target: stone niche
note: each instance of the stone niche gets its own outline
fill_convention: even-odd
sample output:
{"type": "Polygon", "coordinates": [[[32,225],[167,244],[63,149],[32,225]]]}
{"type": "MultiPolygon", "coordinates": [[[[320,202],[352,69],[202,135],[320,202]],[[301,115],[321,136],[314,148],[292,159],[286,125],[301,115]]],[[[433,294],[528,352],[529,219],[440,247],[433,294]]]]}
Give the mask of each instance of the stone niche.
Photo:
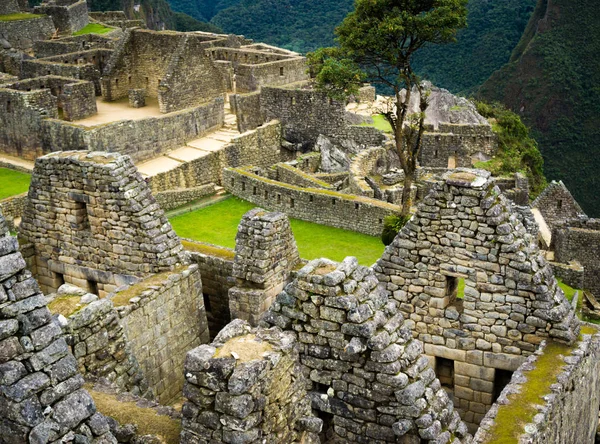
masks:
{"type": "Polygon", "coordinates": [[[54,153],[37,159],[20,230],[24,243],[32,243],[34,254],[30,259],[43,290],[49,293],[56,291],[63,283],[70,283],[102,297],[116,290],[119,286],[132,284],[140,278],[156,273],[173,270],[177,265],[186,261],[181,243],[147,185],[128,156],[118,154],[80,151],[54,153]]]}
{"type": "Polygon", "coordinates": [[[536,238],[528,233],[521,221],[521,216],[493,184],[488,172],[477,170],[460,170],[447,173],[419,205],[416,213],[402,229],[374,267],[378,277],[405,317],[412,334],[425,344],[425,352],[430,358],[447,389],[453,393],[456,408],[473,431],[511,376],[527,356],[534,352],[546,337],[571,344],[579,335],[579,321],[557,284],[550,266],[540,253],[536,238]]]}

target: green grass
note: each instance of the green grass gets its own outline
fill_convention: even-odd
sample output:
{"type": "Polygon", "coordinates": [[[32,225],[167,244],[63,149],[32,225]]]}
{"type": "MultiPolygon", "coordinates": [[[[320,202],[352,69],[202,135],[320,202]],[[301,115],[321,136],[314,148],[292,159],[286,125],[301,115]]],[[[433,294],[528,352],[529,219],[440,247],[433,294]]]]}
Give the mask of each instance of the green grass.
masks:
{"type": "Polygon", "coordinates": [[[30,175],[28,174],[13,170],[4,168],[0,168],[0,200],[26,192],[28,190],[30,182],[30,175]]]}
{"type": "MultiPolygon", "coordinates": [[[[564,283],[562,280],[557,278],[556,280],[558,285],[563,291],[567,300],[571,302],[574,296],[577,291],[582,291],[573,288],[564,283]]],[[[577,303],[580,304],[580,301],[577,303]]]]}
{"type": "Polygon", "coordinates": [[[15,14],[1,15],[0,16],[0,21],[6,21],[4,22],[13,21],[17,21],[28,20],[43,17],[44,15],[25,13],[13,13],[15,14]]]}
{"type": "Polygon", "coordinates": [[[101,24],[94,23],[90,23],[78,31],[73,33],[74,36],[89,34],[105,34],[111,32],[116,28],[111,27],[107,27],[101,24]]]}
{"type": "Polygon", "coordinates": [[[465,283],[465,279],[463,278],[459,278],[458,280],[457,295],[457,299],[464,299],[465,283]]]}
{"type": "MultiPolygon", "coordinates": [[[[299,220],[291,219],[291,224],[301,257],[308,260],[324,257],[337,261],[341,261],[347,256],[355,256],[362,265],[372,265],[383,253],[384,247],[379,238],[358,233],[299,220]]],[[[226,247],[234,248],[238,224],[245,213],[256,206],[255,205],[235,197],[231,198],[198,210],[171,218],[170,222],[179,236],[226,247]]]]}
{"type": "Polygon", "coordinates": [[[372,116],[373,122],[372,124],[364,123],[360,125],[363,126],[370,126],[387,133],[391,133],[393,132],[392,128],[390,124],[385,118],[383,115],[379,114],[377,115],[372,116]]]}

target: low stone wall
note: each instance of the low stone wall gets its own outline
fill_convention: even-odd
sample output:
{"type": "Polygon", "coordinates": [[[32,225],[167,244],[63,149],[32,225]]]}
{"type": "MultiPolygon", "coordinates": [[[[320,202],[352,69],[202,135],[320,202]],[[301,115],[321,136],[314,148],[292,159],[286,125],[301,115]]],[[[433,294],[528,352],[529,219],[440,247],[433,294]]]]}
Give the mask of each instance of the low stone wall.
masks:
{"type": "Polygon", "coordinates": [[[71,34],[85,27],[89,22],[87,2],[85,0],[81,0],[72,4],[59,5],[51,4],[43,4],[34,8],[34,13],[46,14],[51,17],[57,30],[62,34],[71,34]]]}
{"type": "MultiPolygon", "coordinates": [[[[593,335],[584,335],[582,341],[577,344],[570,356],[565,357],[566,366],[550,387],[550,392],[545,396],[540,398],[535,416],[530,423],[523,425],[519,442],[535,444],[560,443],[594,443],[598,422],[598,406],[600,402],[600,337],[597,333],[593,335]]],[[[494,437],[492,433],[494,426],[503,427],[496,422],[499,407],[519,402],[519,393],[527,389],[527,372],[536,367],[536,362],[545,350],[545,344],[533,355],[513,374],[511,382],[504,388],[497,402],[488,412],[474,438],[474,443],[483,443],[494,437]],[[507,397],[512,394],[516,394],[513,400],[507,397]]]]}
{"type": "Polygon", "coordinates": [[[121,318],[121,324],[130,343],[132,352],[140,364],[150,388],[161,403],[168,403],[180,395],[183,385],[183,364],[185,355],[189,350],[209,341],[209,336],[204,303],[202,295],[202,286],[200,273],[197,265],[191,265],[185,269],[163,275],[163,281],[156,283],[156,275],[150,278],[121,291],[114,293],[111,297],[121,318]],[[115,302],[123,299],[126,306],[115,302]]]}
{"type": "Polygon", "coordinates": [[[266,85],[274,86],[279,85],[284,85],[300,81],[304,81],[308,79],[306,60],[303,56],[284,60],[281,60],[259,64],[239,64],[236,68],[236,83],[237,91],[242,93],[255,91],[266,85]]]}
{"type": "Polygon", "coordinates": [[[275,165],[277,180],[288,184],[306,188],[316,188],[333,190],[333,188],[330,184],[308,174],[290,165],[282,163],[275,165]]]}
{"type": "Polygon", "coordinates": [[[90,127],[85,127],[55,119],[47,119],[42,122],[42,127],[43,136],[42,140],[44,152],[51,152],[60,149],[64,151],[69,150],[88,150],[95,151],[116,152],[129,155],[136,162],[156,157],[170,149],[185,145],[186,142],[202,136],[208,132],[220,128],[223,124],[224,115],[223,98],[218,98],[214,102],[162,116],[136,120],[126,120],[90,127]]]}
{"type": "Polygon", "coordinates": [[[214,183],[188,189],[178,189],[165,191],[154,194],[157,202],[164,211],[169,211],[187,204],[196,200],[200,199],[209,195],[214,194],[214,183]]]}
{"type": "Polygon", "coordinates": [[[80,52],[94,49],[103,48],[105,49],[114,47],[116,40],[112,32],[108,35],[87,34],[76,36],[71,36],[56,40],[39,41],[34,43],[34,52],[37,58],[43,58],[80,52]]]}
{"type": "Polygon", "coordinates": [[[187,399],[183,409],[181,444],[193,444],[204,442],[247,443],[270,443],[287,444],[296,443],[315,444],[320,442],[317,433],[321,430],[322,422],[311,413],[311,404],[305,389],[306,381],[303,377],[294,338],[276,329],[252,329],[243,321],[235,320],[219,333],[212,344],[201,346],[189,352],[185,362],[186,383],[184,387],[184,395],[187,399]]]}
{"type": "MultiPolygon", "coordinates": [[[[122,390],[128,391],[141,396],[152,397],[152,392],[148,390],[148,385],[137,361],[132,354],[122,327],[119,323],[119,315],[109,299],[101,299],[86,305],[81,309],[67,318],[68,322],[64,329],[67,335],[67,340],[78,363],[80,373],[86,377],[99,378],[105,378],[122,390]]],[[[65,297],[58,294],[57,298],[65,297]]]]}
{"type": "Polygon", "coordinates": [[[261,112],[260,103],[261,96],[260,91],[247,94],[233,94],[229,96],[232,109],[232,112],[236,115],[238,130],[240,133],[257,128],[265,122],[264,117],[261,112]]]}
{"type": "Polygon", "coordinates": [[[16,221],[22,217],[24,209],[26,205],[27,199],[27,192],[19,195],[11,197],[5,199],[0,201],[0,208],[6,220],[6,223],[10,231],[16,231],[16,221]]]}
{"type": "Polygon", "coordinates": [[[189,188],[196,187],[210,183],[222,184],[223,167],[236,167],[245,165],[270,166],[281,160],[281,125],[276,120],[255,130],[247,132],[233,139],[230,144],[219,150],[212,152],[207,155],[183,164],[172,170],[152,176],[148,180],[149,185],[154,193],[180,188],[189,188]]]}
{"type": "Polygon", "coordinates": [[[0,21],[0,37],[8,41],[14,49],[27,50],[33,47],[34,42],[41,40],[47,40],[54,34],[55,30],[52,20],[49,16],[41,16],[26,20],[12,21],[0,21]]]}
{"type": "Polygon", "coordinates": [[[380,236],[383,226],[383,220],[386,216],[400,212],[400,207],[373,199],[330,191],[311,188],[302,188],[264,178],[244,169],[227,168],[223,172],[223,186],[230,192],[239,197],[271,211],[280,211],[291,217],[371,235],[380,236]]]}
{"type": "Polygon", "coordinates": [[[585,269],[577,262],[568,264],[553,262],[549,262],[555,277],[560,279],[569,286],[576,289],[583,289],[585,284],[584,278],[585,276],[585,269]]]}
{"type": "Polygon", "coordinates": [[[234,257],[235,255],[234,251],[230,249],[192,241],[188,240],[182,240],[184,247],[190,254],[191,261],[198,265],[202,278],[202,283],[205,306],[209,330],[211,338],[215,337],[217,333],[231,321],[228,292],[230,288],[234,286],[234,281],[230,279],[232,277],[234,257]]]}

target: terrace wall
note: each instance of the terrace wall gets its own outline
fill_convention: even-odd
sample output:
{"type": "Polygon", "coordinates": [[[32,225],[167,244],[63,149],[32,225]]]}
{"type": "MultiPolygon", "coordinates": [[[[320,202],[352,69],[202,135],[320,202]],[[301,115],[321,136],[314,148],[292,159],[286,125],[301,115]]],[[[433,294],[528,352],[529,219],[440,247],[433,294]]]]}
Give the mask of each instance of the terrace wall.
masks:
{"type": "Polygon", "coordinates": [[[271,180],[254,174],[246,169],[226,168],[223,172],[223,186],[231,193],[270,211],[280,211],[291,217],[326,225],[345,229],[375,236],[381,235],[383,220],[386,216],[400,212],[400,207],[377,200],[324,190],[309,188],[302,188],[271,180]]]}
{"type": "Polygon", "coordinates": [[[89,22],[88,9],[86,0],[82,0],[72,4],[64,5],[43,4],[34,8],[34,12],[40,14],[45,14],[51,17],[55,28],[62,34],[71,34],[85,27],[89,22]]]}
{"type": "Polygon", "coordinates": [[[56,32],[51,18],[47,16],[42,16],[25,20],[11,21],[0,21],[0,37],[8,41],[14,49],[27,50],[33,47],[34,42],[48,39],[56,32]]]}
{"type": "Polygon", "coordinates": [[[27,192],[19,195],[0,200],[0,207],[4,216],[6,224],[9,230],[13,232],[16,231],[16,220],[21,218],[26,204],[27,198],[27,192]]]}

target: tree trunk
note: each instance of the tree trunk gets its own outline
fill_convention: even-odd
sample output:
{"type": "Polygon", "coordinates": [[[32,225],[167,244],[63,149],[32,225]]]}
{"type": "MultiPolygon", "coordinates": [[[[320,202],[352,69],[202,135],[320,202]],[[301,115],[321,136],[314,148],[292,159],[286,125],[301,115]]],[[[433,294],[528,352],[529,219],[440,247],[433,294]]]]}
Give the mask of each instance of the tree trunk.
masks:
{"type": "Polygon", "coordinates": [[[403,184],[402,201],[402,205],[401,216],[405,217],[409,215],[411,210],[412,204],[412,196],[411,189],[414,182],[415,170],[410,168],[404,169],[405,176],[403,184]]]}

